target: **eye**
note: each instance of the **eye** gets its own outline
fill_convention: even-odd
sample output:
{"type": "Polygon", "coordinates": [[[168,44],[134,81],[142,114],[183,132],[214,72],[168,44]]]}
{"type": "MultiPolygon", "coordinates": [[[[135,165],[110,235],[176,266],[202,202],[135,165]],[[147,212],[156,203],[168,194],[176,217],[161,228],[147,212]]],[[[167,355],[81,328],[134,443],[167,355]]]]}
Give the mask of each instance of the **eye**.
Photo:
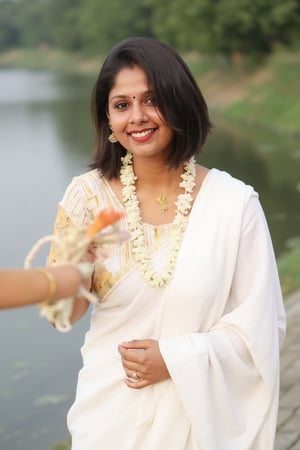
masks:
{"type": "Polygon", "coordinates": [[[128,103],[124,101],[116,103],[114,107],[119,110],[122,110],[127,108],[128,107],[128,103]]]}
{"type": "Polygon", "coordinates": [[[147,97],[145,101],[145,104],[152,105],[156,105],[156,104],[155,100],[153,96],[149,96],[151,97],[147,97]]]}

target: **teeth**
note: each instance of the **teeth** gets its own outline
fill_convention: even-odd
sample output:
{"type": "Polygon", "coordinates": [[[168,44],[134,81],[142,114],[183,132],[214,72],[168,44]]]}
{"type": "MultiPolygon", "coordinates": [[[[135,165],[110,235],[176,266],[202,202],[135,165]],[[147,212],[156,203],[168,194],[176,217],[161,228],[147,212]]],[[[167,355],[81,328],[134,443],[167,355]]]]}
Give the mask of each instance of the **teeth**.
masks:
{"type": "Polygon", "coordinates": [[[139,137],[144,137],[152,133],[153,131],[153,129],[149,129],[151,130],[147,130],[140,132],[131,133],[132,136],[134,137],[141,138],[139,137]]]}

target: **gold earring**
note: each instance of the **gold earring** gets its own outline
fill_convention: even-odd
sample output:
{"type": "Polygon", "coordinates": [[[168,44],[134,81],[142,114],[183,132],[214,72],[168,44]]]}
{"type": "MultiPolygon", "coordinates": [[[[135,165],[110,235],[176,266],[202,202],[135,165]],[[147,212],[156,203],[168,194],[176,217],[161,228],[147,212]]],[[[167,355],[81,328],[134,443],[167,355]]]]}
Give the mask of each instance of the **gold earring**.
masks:
{"type": "Polygon", "coordinates": [[[114,143],[118,142],[118,140],[111,128],[110,126],[111,132],[111,133],[108,137],[109,142],[114,143]]]}

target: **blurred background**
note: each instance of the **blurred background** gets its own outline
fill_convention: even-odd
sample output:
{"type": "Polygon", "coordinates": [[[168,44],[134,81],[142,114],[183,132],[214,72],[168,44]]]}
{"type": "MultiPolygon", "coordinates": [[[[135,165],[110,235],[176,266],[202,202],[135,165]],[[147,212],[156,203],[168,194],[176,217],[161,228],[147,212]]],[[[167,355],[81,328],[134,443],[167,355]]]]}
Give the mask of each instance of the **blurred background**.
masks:
{"type": "MultiPolygon", "coordinates": [[[[284,297],[300,288],[300,10],[299,0],[221,0],[214,2],[207,0],[81,0],[0,0],[0,231],[0,268],[22,267],[27,253],[40,237],[51,234],[57,205],[72,177],[86,170],[93,150],[93,133],[90,114],[90,98],[93,85],[106,52],[121,39],[136,35],[155,37],[169,43],[179,51],[194,73],[208,103],[214,127],[199,162],[226,171],[252,185],[258,192],[268,220],[278,264],[284,297]]],[[[89,324],[88,315],[67,334],[60,334],[40,318],[36,306],[0,312],[0,450],[40,450],[63,449],[67,438],[66,415],[75,395],[77,373],[81,365],[80,348],[89,324]]],[[[47,246],[35,260],[35,265],[43,265],[48,251],[47,246]]]]}

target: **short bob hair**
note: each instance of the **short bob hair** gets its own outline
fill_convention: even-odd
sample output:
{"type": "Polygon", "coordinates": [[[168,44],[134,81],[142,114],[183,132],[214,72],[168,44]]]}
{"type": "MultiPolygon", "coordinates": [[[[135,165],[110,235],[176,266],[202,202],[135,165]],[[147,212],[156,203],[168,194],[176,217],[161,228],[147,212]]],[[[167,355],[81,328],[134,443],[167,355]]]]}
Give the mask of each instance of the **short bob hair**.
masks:
{"type": "Polygon", "coordinates": [[[153,38],[139,37],[132,37],[124,40],[114,46],[105,60],[93,89],[92,98],[92,111],[94,123],[96,129],[95,144],[95,153],[90,165],[90,169],[97,169],[110,179],[119,176],[121,157],[125,155],[126,150],[119,142],[111,143],[107,140],[110,133],[107,115],[109,94],[114,85],[116,77],[122,68],[138,66],[144,70],[148,79],[149,85],[153,89],[155,102],[160,113],[166,122],[174,131],[173,149],[166,162],[170,168],[177,167],[194,155],[200,152],[211,128],[206,102],[195,80],[186,64],[173,48],[153,38]]]}

